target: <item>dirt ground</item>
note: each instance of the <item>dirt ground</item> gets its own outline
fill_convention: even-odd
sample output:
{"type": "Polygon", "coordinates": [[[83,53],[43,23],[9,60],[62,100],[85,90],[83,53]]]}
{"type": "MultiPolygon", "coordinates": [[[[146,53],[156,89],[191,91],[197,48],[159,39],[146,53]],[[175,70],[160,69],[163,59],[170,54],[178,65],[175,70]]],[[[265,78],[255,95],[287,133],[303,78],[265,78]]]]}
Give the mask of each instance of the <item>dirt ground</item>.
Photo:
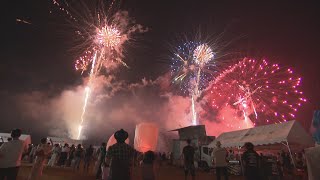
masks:
{"type": "MultiPolygon", "coordinates": [[[[43,176],[41,179],[46,180],[94,180],[95,178],[93,171],[92,169],[90,173],[85,173],[81,170],[78,172],[73,172],[72,169],[68,168],[52,167],[48,167],[44,169],[43,176]]],[[[161,166],[159,172],[159,180],[184,180],[184,176],[183,169],[175,167],[169,166],[161,166]]],[[[26,180],[31,170],[31,165],[23,165],[20,169],[18,177],[18,180],[26,180]]],[[[197,174],[197,180],[213,180],[215,179],[215,175],[211,172],[202,172],[198,171],[197,174]]],[[[140,180],[141,178],[139,173],[140,169],[139,168],[135,168],[133,174],[133,180],[140,180]]],[[[235,180],[241,180],[244,178],[237,176],[232,176],[228,179],[235,180]]]]}

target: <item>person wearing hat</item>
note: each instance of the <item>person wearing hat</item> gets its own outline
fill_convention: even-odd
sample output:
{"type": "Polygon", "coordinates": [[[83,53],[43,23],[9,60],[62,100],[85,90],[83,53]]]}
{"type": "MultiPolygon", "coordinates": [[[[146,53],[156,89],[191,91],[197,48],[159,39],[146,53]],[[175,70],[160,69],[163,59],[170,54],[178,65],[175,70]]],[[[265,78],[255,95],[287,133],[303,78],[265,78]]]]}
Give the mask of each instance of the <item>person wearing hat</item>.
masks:
{"type": "Polygon", "coordinates": [[[221,142],[219,141],[216,142],[216,147],[213,152],[213,159],[216,169],[216,174],[217,180],[220,180],[221,178],[221,173],[223,173],[224,177],[225,180],[228,180],[227,163],[227,151],[226,149],[221,147],[221,142]]]}
{"type": "Polygon", "coordinates": [[[116,138],[117,143],[109,147],[107,151],[106,160],[106,165],[110,167],[109,177],[113,180],[130,180],[131,178],[131,167],[135,150],[129,145],[125,143],[125,141],[128,137],[128,133],[122,129],[121,129],[114,134],[115,140],[116,138]]]}
{"type": "Polygon", "coordinates": [[[5,143],[1,145],[0,150],[0,180],[4,179],[13,180],[17,178],[17,176],[21,163],[22,154],[25,148],[24,146],[24,142],[22,140],[18,140],[21,135],[21,130],[19,129],[15,129],[11,131],[11,134],[12,140],[5,143]]]}

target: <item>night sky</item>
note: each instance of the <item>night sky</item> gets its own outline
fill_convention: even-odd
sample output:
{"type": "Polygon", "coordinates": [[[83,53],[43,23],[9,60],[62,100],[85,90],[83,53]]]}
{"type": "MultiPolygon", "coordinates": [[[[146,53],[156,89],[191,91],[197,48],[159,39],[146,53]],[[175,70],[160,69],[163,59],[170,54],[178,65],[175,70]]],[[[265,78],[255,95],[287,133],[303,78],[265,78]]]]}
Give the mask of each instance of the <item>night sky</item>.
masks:
{"type": "MultiPolygon", "coordinates": [[[[316,3],[306,2],[297,3],[292,1],[269,1],[265,3],[257,3],[233,1],[215,1],[211,0],[201,1],[172,0],[168,1],[148,0],[125,0],[120,3],[120,9],[128,11],[130,17],[134,18],[136,22],[148,28],[148,32],[138,35],[132,45],[128,47],[125,60],[131,68],[127,70],[120,69],[118,73],[120,78],[129,82],[136,82],[145,77],[149,79],[155,79],[159,76],[169,71],[169,55],[169,44],[177,44],[177,37],[194,32],[204,31],[206,35],[223,34],[223,39],[227,41],[234,40],[227,50],[231,52],[240,52],[244,55],[252,57],[265,57],[271,62],[290,67],[302,77],[302,88],[308,101],[299,111],[297,118],[307,129],[312,119],[312,111],[320,108],[320,27],[320,10],[316,3]]],[[[27,92],[38,91],[45,91],[54,94],[72,86],[82,83],[80,74],[74,70],[73,64],[78,54],[70,51],[72,44],[70,43],[74,34],[70,32],[64,16],[59,13],[49,0],[8,0],[1,3],[1,47],[0,60],[1,98],[27,92]],[[16,22],[17,17],[31,22],[32,25],[16,22]]],[[[12,119],[8,116],[3,116],[1,120],[0,131],[7,131],[15,127],[23,127],[29,122],[19,119],[17,115],[12,119]]],[[[14,108],[7,108],[5,114],[17,113],[14,108]]],[[[5,101],[0,103],[0,108],[4,109],[8,105],[5,101]]],[[[32,132],[32,126],[28,126],[27,132],[32,132]]],[[[35,133],[46,135],[44,130],[35,133]]]]}

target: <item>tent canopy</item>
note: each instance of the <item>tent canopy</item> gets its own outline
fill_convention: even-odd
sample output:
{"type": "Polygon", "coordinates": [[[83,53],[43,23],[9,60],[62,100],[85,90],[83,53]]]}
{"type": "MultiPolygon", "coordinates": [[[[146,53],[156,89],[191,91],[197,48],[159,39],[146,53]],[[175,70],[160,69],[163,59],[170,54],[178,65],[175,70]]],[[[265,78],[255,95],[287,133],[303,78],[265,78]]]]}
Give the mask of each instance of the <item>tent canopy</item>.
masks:
{"type": "MultiPolygon", "coordinates": [[[[26,145],[31,144],[31,137],[30,135],[22,134],[19,139],[23,141],[24,141],[24,146],[28,146],[26,145]]],[[[4,141],[2,142],[8,142],[8,138],[9,138],[11,137],[11,133],[0,133],[0,139],[1,137],[0,142],[4,141]]]]}
{"type": "Polygon", "coordinates": [[[217,137],[215,141],[208,145],[214,147],[216,141],[220,141],[223,147],[229,148],[234,147],[242,147],[246,142],[250,142],[257,146],[269,145],[272,144],[287,143],[291,145],[297,145],[303,147],[310,147],[315,145],[315,144],[312,138],[303,128],[298,122],[293,120],[293,121],[284,122],[284,123],[275,124],[260,126],[248,129],[244,129],[242,130],[223,133],[217,137]]]}
{"type": "Polygon", "coordinates": [[[73,145],[78,146],[76,145],[81,144],[84,142],[81,140],[77,140],[68,138],[54,137],[47,137],[47,138],[52,140],[53,144],[60,144],[64,145],[66,143],[70,145],[70,146],[73,145]]]}

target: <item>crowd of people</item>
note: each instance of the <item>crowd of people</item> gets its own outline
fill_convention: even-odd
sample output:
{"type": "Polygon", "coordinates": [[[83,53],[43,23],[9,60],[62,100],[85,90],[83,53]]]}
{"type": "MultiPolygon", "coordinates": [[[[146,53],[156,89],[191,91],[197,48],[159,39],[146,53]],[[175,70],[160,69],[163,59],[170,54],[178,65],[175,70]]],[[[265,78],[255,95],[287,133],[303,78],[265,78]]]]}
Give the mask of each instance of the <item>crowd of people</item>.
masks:
{"type": "Polygon", "coordinates": [[[16,179],[21,165],[22,160],[32,163],[32,168],[27,180],[31,180],[40,179],[42,176],[42,172],[45,166],[52,167],[52,166],[65,167],[69,167],[76,171],[80,170],[80,164],[82,161],[84,172],[88,172],[90,167],[94,162],[95,168],[96,179],[126,180],[131,178],[131,167],[134,165],[141,165],[141,172],[143,180],[151,180],[156,178],[156,170],[154,164],[157,159],[161,161],[167,158],[165,153],[158,155],[151,151],[143,153],[137,151],[125,142],[128,137],[128,133],[122,129],[116,132],[115,136],[117,143],[106,149],[106,143],[102,143],[101,147],[96,150],[91,145],[85,149],[81,144],[69,146],[67,143],[62,146],[59,144],[53,144],[52,139],[43,138],[40,140],[40,144],[36,145],[29,144],[27,148],[24,147],[24,142],[18,138],[21,136],[21,129],[16,129],[11,132],[12,139],[7,142],[2,144],[0,148],[0,180],[5,179],[12,180],[16,179]]]}
{"type": "MultiPolygon", "coordinates": [[[[21,129],[16,129],[11,132],[11,138],[8,142],[1,145],[0,150],[0,180],[5,179],[16,179],[21,163],[21,159],[32,163],[32,168],[28,178],[30,180],[39,179],[45,166],[69,167],[75,171],[79,171],[81,163],[83,166],[83,172],[89,172],[91,164],[95,164],[95,179],[116,180],[130,180],[132,173],[132,166],[141,166],[141,176],[143,180],[153,180],[157,179],[159,168],[165,160],[167,162],[172,165],[173,153],[156,153],[152,151],[139,152],[124,142],[128,137],[128,133],[122,129],[116,132],[114,136],[117,142],[106,149],[106,143],[102,143],[100,148],[96,149],[91,145],[85,148],[80,144],[70,146],[66,143],[62,146],[59,144],[54,144],[50,139],[44,138],[40,140],[40,144],[36,146],[30,145],[25,149],[23,140],[19,140],[21,133],[21,129]]],[[[212,151],[213,165],[217,180],[220,180],[223,176],[225,180],[229,179],[230,162],[234,161],[238,161],[242,168],[243,173],[247,180],[283,179],[284,175],[295,177],[301,176],[300,180],[304,178],[303,174],[294,174],[294,169],[304,173],[306,167],[306,163],[303,150],[301,153],[292,154],[288,152],[282,151],[274,155],[270,154],[266,155],[256,152],[253,144],[249,142],[244,145],[245,151],[241,154],[236,154],[231,150],[223,148],[221,142],[217,141],[216,146],[212,151]]],[[[190,174],[193,180],[196,178],[196,169],[195,165],[196,149],[191,143],[190,138],[183,149],[181,157],[183,159],[185,178],[186,180],[190,174]]]]}

